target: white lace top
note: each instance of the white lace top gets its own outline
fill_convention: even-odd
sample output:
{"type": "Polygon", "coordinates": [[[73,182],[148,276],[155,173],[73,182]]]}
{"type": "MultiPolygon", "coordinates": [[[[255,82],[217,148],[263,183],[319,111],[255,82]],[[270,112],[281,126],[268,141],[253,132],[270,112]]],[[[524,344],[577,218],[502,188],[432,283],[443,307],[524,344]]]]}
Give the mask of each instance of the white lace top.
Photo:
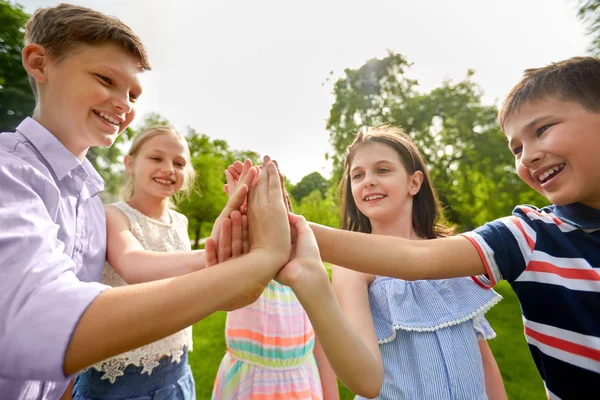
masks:
{"type": "MultiPolygon", "coordinates": [[[[129,219],[131,232],[146,250],[165,252],[187,251],[191,249],[187,230],[188,222],[185,216],[173,210],[168,210],[172,220],[169,224],[152,219],[124,202],[119,202],[111,205],[120,209],[129,219]]],[[[188,327],[168,337],[103,361],[91,367],[103,373],[102,379],[109,379],[112,384],[118,377],[124,375],[123,371],[128,365],[143,366],[143,373],[151,374],[152,370],[159,364],[159,360],[164,356],[172,356],[172,362],[179,362],[185,348],[192,349],[192,327],[188,327]]],[[[107,261],[102,274],[102,282],[113,287],[128,285],[115,271],[107,261]]]]}

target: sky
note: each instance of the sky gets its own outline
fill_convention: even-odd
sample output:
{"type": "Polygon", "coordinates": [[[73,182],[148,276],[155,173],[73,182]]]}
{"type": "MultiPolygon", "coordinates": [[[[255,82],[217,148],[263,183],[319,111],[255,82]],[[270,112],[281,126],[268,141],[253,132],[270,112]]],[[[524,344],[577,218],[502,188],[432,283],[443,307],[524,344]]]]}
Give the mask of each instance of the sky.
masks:
{"type": "MultiPolygon", "coordinates": [[[[385,57],[388,49],[403,54],[414,64],[407,75],[418,80],[422,91],[431,91],[446,79],[463,80],[469,68],[476,71],[473,80],[483,88],[485,104],[498,104],[514,84],[521,78],[523,70],[585,53],[589,42],[584,26],[576,17],[577,0],[436,0],[422,1],[394,0],[346,1],[330,0],[292,2],[276,0],[233,1],[179,0],[83,0],[71,2],[115,16],[130,26],[141,38],[148,49],[153,69],[141,77],[144,92],[136,104],[139,123],[148,112],[157,112],[183,132],[188,126],[213,138],[226,140],[232,149],[251,150],[277,159],[284,174],[294,183],[315,170],[330,177],[331,166],[324,156],[331,149],[326,124],[333,101],[333,83],[342,76],[345,68],[360,68],[368,59],[385,57]]],[[[44,0],[17,0],[31,14],[36,8],[56,5],[62,1],[44,0]]]]}

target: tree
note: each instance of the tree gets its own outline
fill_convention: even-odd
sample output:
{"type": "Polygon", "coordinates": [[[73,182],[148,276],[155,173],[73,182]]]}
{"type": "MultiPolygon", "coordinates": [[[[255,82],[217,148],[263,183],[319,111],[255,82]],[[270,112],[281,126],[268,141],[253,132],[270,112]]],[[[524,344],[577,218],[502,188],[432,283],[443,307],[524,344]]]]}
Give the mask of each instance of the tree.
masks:
{"type": "Polygon", "coordinates": [[[320,193],[322,198],[324,199],[326,195],[329,185],[328,181],[318,172],[312,172],[301,179],[295,186],[290,193],[298,203],[299,202],[311,193],[317,189],[320,193]]]}
{"type": "Polygon", "coordinates": [[[587,26],[587,32],[592,38],[592,42],[589,48],[590,52],[597,55],[600,55],[600,0],[579,0],[578,16],[587,26]]]}
{"type": "Polygon", "coordinates": [[[469,229],[493,219],[508,214],[517,203],[546,204],[545,200],[527,187],[515,174],[513,158],[507,148],[505,139],[497,125],[495,108],[481,103],[481,90],[471,79],[475,72],[469,70],[465,79],[457,83],[446,81],[439,87],[428,93],[419,92],[417,81],[406,78],[405,73],[411,65],[404,56],[391,52],[384,59],[371,59],[357,70],[345,69],[345,75],[334,84],[335,101],[331,109],[327,126],[333,148],[334,180],[339,181],[346,149],[361,126],[373,126],[384,124],[399,126],[407,132],[423,152],[433,180],[437,187],[448,219],[463,229],[469,229]]]}
{"type": "Polygon", "coordinates": [[[18,4],[13,5],[8,1],[0,0],[0,132],[7,131],[13,131],[23,118],[32,114],[35,106],[35,99],[29,83],[28,76],[22,65],[21,54],[24,41],[24,25],[29,17],[18,4]]]}

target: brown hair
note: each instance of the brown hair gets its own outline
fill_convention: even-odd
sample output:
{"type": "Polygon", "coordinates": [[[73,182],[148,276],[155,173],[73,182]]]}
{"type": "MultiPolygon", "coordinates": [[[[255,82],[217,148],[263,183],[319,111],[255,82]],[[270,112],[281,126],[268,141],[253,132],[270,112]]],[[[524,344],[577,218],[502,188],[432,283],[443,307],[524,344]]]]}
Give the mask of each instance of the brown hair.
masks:
{"type": "MultiPolygon", "coordinates": [[[[137,58],[142,69],[147,70],[151,69],[146,50],[140,38],[126,25],[118,19],[84,7],[62,3],[57,6],[37,9],[27,23],[25,29],[25,44],[37,44],[44,47],[52,58],[59,62],[75,51],[82,45],[93,45],[107,43],[113,43],[119,45],[126,51],[137,58]]],[[[30,76],[29,80],[35,95],[37,96],[37,87],[34,79],[30,76]]]]}
{"type": "Polygon", "coordinates": [[[575,101],[590,111],[595,112],[600,111],[600,58],[588,56],[589,57],[575,57],[548,65],[540,68],[526,69],[523,77],[519,83],[513,87],[503,102],[498,113],[498,121],[500,126],[503,130],[507,118],[521,107],[524,103],[541,99],[546,97],[553,96],[565,101],[575,101]]]}
{"type": "MultiPolygon", "coordinates": [[[[145,143],[152,138],[161,135],[170,135],[180,140],[187,150],[185,157],[186,161],[184,172],[184,183],[181,189],[176,196],[178,201],[190,193],[195,179],[195,171],[191,162],[189,148],[186,139],[173,128],[169,126],[155,126],[144,130],[136,135],[130,148],[127,155],[135,159],[140,150],[145,143]]],[[[125,173],[124,180],[121,189],[121,197],[123,201],[128,201],[134,196],[134,174],[125,173]]],[[[173,202],[169,200],[167,204],[168,208],[174,208],[173,202]]]]}
{"type": "Polygon", "coordinates": [[[351,192],[351,182],[350,169],[357,150],[367,143],[381,143],[393,149],[398,155],[407,172],[412,174],[420,170],[423,174],[423,180],[420,190],[413,198],[412,215],[413,226],[417,235],[423,238],[432,238],[448,236],[452,233],[452,229],[444,225],[441,221],[441,208],[437,194],[432,183],[421,152],[410,138],[402,129],[391,126],[380,126],[372,128],[367,128],[365,132],[359,132],[352,144],[348,147],[344,165],[344,173],[340,185],[342,220],[342,229],[367,233],[371,233],[371,225],[369,220],[357,207],[351,192]]]}

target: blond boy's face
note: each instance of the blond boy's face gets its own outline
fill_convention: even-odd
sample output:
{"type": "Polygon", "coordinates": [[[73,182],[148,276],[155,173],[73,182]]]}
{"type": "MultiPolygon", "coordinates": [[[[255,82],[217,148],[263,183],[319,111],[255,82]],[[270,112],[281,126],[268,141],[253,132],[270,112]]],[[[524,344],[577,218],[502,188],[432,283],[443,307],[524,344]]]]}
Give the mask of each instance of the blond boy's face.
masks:
{"type": "Polygon", "coordinates": [[[128,127],[135,115],[134,106],[135,100],[142,94],[138,76],[141,71],[138,61],[135,57],[116,45],[111,43],[93,46],[85,46],[59,62],[49,60],[46,72],[46,82],[40,86],[39,99],[39,121],[47,128],[76,156],[84,156],[90,146],[111,146],[118,135],[128,127]]]}
{"type": "Polygon", "coordinates": [[[590,112],[578,103],[571,101],[563,101],[553,97],[525,103],[507,119],[504,129],[508,140],[510,149],[514,153],[518,175],[531,187],[556,205],[563,205],[578,202],[600,210],[600,113],[590,112]]]}

